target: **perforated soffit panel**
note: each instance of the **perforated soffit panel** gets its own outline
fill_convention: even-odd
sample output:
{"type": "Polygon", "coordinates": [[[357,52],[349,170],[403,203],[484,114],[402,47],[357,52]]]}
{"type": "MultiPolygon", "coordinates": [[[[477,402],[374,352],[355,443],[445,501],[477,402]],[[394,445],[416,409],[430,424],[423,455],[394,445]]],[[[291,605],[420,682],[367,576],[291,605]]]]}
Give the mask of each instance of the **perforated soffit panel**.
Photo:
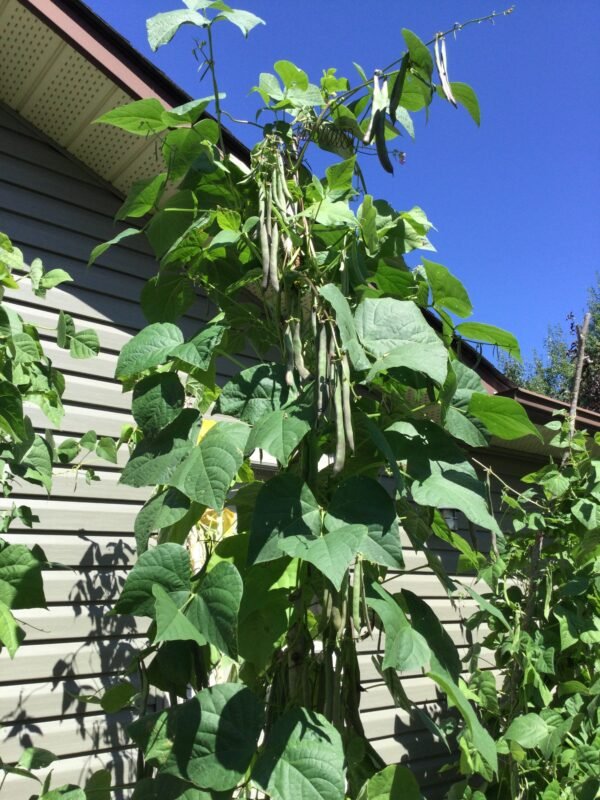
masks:
{"type": "Polygon", "coordinates": [[[0,100],[122,193],[126,194],[134,182],[157,173],[157,153],[153,142],[104,125],[91,125],[92,121],[109,109],[125,104],[132,99],[101,72],[16,0],[0,0],[0,100]]]}

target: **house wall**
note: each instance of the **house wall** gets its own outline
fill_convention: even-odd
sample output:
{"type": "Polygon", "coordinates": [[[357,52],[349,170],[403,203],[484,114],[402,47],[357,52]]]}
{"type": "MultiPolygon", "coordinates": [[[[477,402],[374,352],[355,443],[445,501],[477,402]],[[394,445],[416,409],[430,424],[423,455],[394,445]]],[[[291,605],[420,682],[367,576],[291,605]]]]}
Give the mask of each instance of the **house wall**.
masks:
{"type": "MultiPolygon", "coordinates": [[[[118,784],[129,781],[134,758],[122,736],[126,714],[106,719],[97,706],[80,703],[75,696],[109,685],[116,677],[145,631],[131,619],[104,617],[135,558],[133,523],[146,492],[117,484],[119,468],[91,460],[101,481],[89,484],[69,470],[59,471],[50,501],[39,488],[24,484],[18,488],[18,499],[31,505],[41,519],[32,532],[15,529],[6,537],[12,542],[39,543],[57,568],[44,575],[49,609],[18,612],[28,636],[13,662],[4,651],[0,656],[0,755],[5,762],[17,759],[22,748],[32,744],[54,751],[61,759],[54,769],[53,785],[82,781],[88,772],[109,765],[118,784]]],[[[110,189],[8,110],[0,108],[0,227],[29,258],[42,257],[46,268],[63,267],[71,273],[75,283],[51,292],[46,300],[35,297],[27,288],[10,294],[9,302],[26,320],[40,324],[46,352],[66,375],[65,414],[58,440],[94,429],[101,435],[118,436],[122,425],[129,421],[129,398],[113,378],[118,352],[144,324],[138,301],[143,282],[154,273],[157,265],[141,240],[131,239],[104,255],[92,269],[85,267],[91,249],[99,242],[113,237],[118,229],[112,220],[121,201],[110,189]],[[102,351],[97,359],[76,362],[56,346],[53,335],[59,308],[73,315],[77,327],[93,327],[99,335],[102,351]]],[[[379,680],[371,660],[382,644],[371,638],[362,643],[360,658],[364,690],[361,706],[366,732],[382,756],[389,762],[408,761],[430,789],[425,794],[434,798],[444,786],[436,771],[446,757],[443,747],[404,713],[395,711],[390,695],[379,680]]],[[[405,540],[406,569],[413,572],[393,581],[427,599],[465,652],[460,620],[473,605],[452,606],[434,575],[405,540]]],[[[435,709],[437,697],[434,685],[422,676],[408,675],[403,682],[408,695],[425,708],[435,709]]],[[[202,298],[181,324],[188,334],[196,330],[211,312],[202,298]]],[[[26,780],[9,776],[4,786],[7,798],[28,798],[33,787],[26,780]]],[[[456,554],[442,545],[436,553],[450,572],[456,571],[456,554]]],[[[31,409],[33,423],[41,430],[50,425],[38,410],[31,409]]],[[[220,377],[224,382],[233,368],[224,365],[220,377]]],[[[485,537],[478,537],[481,548],[488,546],[485,537]]]]}

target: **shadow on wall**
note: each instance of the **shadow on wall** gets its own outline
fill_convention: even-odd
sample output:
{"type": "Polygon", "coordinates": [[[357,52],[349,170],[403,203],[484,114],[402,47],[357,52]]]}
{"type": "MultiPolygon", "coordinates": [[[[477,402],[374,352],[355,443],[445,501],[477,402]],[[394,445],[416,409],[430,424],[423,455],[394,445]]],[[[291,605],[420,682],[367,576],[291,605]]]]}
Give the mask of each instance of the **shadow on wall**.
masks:
{"type": "MultiPolygon", "coordinates": [[[[49,628],[47,640],[36,641],[34,647],[59,640],[65,653],[53,664],[40,653],[40,673],[46,680],[42,685],[39,680],[23,683],[12,709],[3,715],[1,722],[4,729],[3,743],[18,739],[17,751],[30,746],[44,747],[64,758],[84,758],[78,777],[73,776],[68,779],[83,785],[91,772],[100,768],[95,758],[96,753],[106,753],[106,765],[112,772],[114,785],[122,785],[130,782],[135,761],[135,752],[127,748],[125,729],[132,712],[125,711],[105,715],[99,704],[84,702],[85,695],[95,695],[120,680],[123,671],[138,650],[137,641],[142,637],[132,617],[106,617],[107,604],[119,595],[129,566],[135,553],[134,540],[107,541],[102,547],[82,534],[78,539],[89,543],[80,562],[87,567],[76,567],[79,576],[64,604],[49,603],[50,609],[73,608],[76,617],[87,619],[86,635],[70,639],[68,629],[58,635],[49,628]],[[40,716],[36,709],[35,694],[49,692],[60,697],[60,702],[51,704],[54,717],[40,716]]],[[[122,790],[111,795],[119,800],[124,796],[122,790]]],[[[14,663],[18,666],[19,652],[14,663]]]]}

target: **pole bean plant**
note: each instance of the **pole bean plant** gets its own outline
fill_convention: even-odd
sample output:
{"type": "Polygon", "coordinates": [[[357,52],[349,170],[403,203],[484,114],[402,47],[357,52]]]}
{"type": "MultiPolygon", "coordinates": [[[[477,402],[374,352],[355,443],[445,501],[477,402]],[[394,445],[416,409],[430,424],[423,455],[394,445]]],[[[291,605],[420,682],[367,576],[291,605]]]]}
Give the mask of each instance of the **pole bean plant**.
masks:
{"type": "MultiPolygon", "coordinates": [[[[498,772],[497,748],[459,684],[460,662],[456,648],[426,602],[405,588],[392,595],[385,580],[406,572],[405,549],[434,571],[450,593],[455,588],[431,545],[441,540],[458,548],[464,561],[478,567],[481,556],[447,526],[439,509],[458,508],[473,527],[501,534],[465,448],[486,447],[492,434],[507,439],[539,434],[516,401],[488,395],[476,374],[459,361],[460,341],[487,343],[516,355],[519,347],[508,332],[468,319],[473,311],[467,290],[447,268],[427,258],[410,270],[403,259],[412,250],[432,251],[427,235],[432,226],[422,208],[401,211],[368,193],[361,167],[363,154],[375,151],[383,169],[392,173],[396,156],[387,147],[398,135],[414,136],[412,115],[440,102],[461,105],[479,123],[478,99],[467,84],[449,81],[446,37],[461,25],[425,44],[410,30],[403,30],[404,53],[369,77],[359,67],[356,85],[328,68],[316,84],[295,64],[282,60],[255,85],[261,123],[248,165],[227,153],[213,39],[221,22],[232,22],[246,34],[262,20],[221,3],[196,1],[148,20],[149,41],[154,50],[168,43],[184,23],[202,30],[196,52],[212,84],[212,97],[167,110],[155,99],[140,100],[108,112],[98,122],[155,139],[163,160],[163,171],[133,187],[118,216],[139,221],[161,267],[142,292],[141,304],[149,324],[122,349],[115,374],[132,394],[131,455],[120,480],[130,486],[155,488],[134,523],[139,556],[111,613],[149,618],[149,641],[130,665],[139,692],[125,682],[122,696],[140,710],[128,733],[139,749],[135,798],[268,797],[274,800],[419,796],[416,780],[407,767],[386,766],[366,738],[361,721],[358,651],[364,638],[385,633],[385,652],[377,664],[385,681],[422,669],[437,685],[462,718],[458,741],[485,780],[498,772]],[[213,301],[214,317],[187,339],[177,323],[200,291],[213,301]],[[332,156],[323,176],[311,172],[306,157],[317,148],[332,156]],[[157,689],[169,695],[168,708],[147,714],[149,694],[157,689]],[[217,377],[223,358],[239,364],[239,372],[222,387],[217,377]],[[261,452],[278,464],[273,474],[257,468],[252,455],[261,452]]],[[[134,226],[93,251],[91,262],[112,243],[140,231],[134,226]]]]}
{"type": "MultiPolygon", "coordinates": [[[[139,100],[108,112],[98,121],[156,141],[161,171],[131,188],[118,217],[136,224],[93,250],[90,262],[122,238],[144,233],[160,266],[143,290],[141,304],[149,324],[122,349],[115,374],[131,394],[134,425],[124,434],[131,451],[121,482],[153,491],[134,522],[138,557],[111,612],[147,619],[148,637],[120,681],[101,699],[113,709],[132,707],[138,715],[127,731],[138,752],[134,800],[251,798],[327,800],[421,797],[417,779],[407,766],[386,765],[366,737],[360,717],[361,687],[358,654],[365,641],[384,636],[384,650],[374,663],[400,706],[413,715],[424,715],[403,690],[404,674],[428,675],[456,712],[456,769],[465,777],[451,789],[451,798],[482,798],[488,786],[510,787],[497,797],[535,797],[518,776],[530,768],[527,743],[553,723],[540,712],[532,734],[527,692],[544,692],[526,660],[521,639],[500,647],[518,654],[512,705],[501,716],[525,728],[525,736],[488,724],[487,683],[473,653],[473,678],[465,684],[456,646],[427,603],[402,585],[402,576],[424,568],[434,573],[452,598],[461,589],[439,559],[439,545],[457,549],[461,567],[474,574],[484,566],[484,556],[446,523],[445,509],[459,510],[473,531],[490,531],[496,544],[504,540],[470,453],[488,445],[492,436],[507,440],[540,435],[519,404],[509,398],[489,395],[477,374],[460,360],[461,347],[490,345],[518,358],[518,346],[511,333],[474,320],[468,291],[446,267],[426,257],[410,269],[404,257],[416,249],[431,255],[430,220],[418,206],[401,210],[369,193],[360,163],[371,153],[389,174],[404,156],[390,146],[401,136],[414,136],[413,116],[441,102],[463,107],[478,125],[480,112],[475,92],[467,84],[450,80],[447,40],[470,24],[502,16],[496,13],[438,32],[427,44],[406,28],[390,63],[368,76],[359,66],[355,83],[328,67],[315,83],[299,66],[281,59],[257,80],[257,137],[247,164],[230,155],[213,39],[221,24],[232,23],[246,36],[263,20],[217,0],[185,0],[185,8],[159,14],[147,22],[152,49],[168,44],[183,24],[199,30],[196,52],[212,96],[166,110],[157,99],[139,100]],[[180,320],[200,293],[210,299],[214,315],[201,329],[185,337],[180,320]],[[319,150],[328,164],[320,178],[309,167],[308,157],[319,150]],[[224,360],[239,367],[225,385],[219,378],[224,360]],[[267,470],[255,456],[267,454],[277,469],[267,470]],[[158,692],[166,699],[160,711],[150,710],[158,692]]],[[[567,648],[597,635],[577,622],[572,610],[589,577],[582,561],[554,617],[567,648]]],[[[584,674],[564,692],[572,715],[583,715],[591,682],[584,674]]],[[[471,589],[472,596],[495,632],[505,612],[471,589]]],[[[58,334],[75,355],[83,339],[65,317],[58,334]]],[[[103,788],[46,790],[40,796],[81,798],[108,791],[103,788]]],[[[523,632],[536,646],[533,601],[525,600],[523,632]]],[[[595,717],[590,722],[564,733],[589,745],[595,717]]],[[[13,455],[28,429],[10,430],[12,416],[6,419],[13,455]]],[[[29,364],[32,332],[10,331],[31,339],[13,370],[29,364]]],[[[488,579],[495,588],[503,574],[496,559],[488,579]]],[[[505,593],[511,608],[520,602],[511,583],[505,593]]],[[[526,599],[540,586],[535,565],[526,599]]],[[[445,741],[446,733],[427,717],[426,724],[445,741]]],[[[14,454],[19,470],[35,468],[14,454]]]]}

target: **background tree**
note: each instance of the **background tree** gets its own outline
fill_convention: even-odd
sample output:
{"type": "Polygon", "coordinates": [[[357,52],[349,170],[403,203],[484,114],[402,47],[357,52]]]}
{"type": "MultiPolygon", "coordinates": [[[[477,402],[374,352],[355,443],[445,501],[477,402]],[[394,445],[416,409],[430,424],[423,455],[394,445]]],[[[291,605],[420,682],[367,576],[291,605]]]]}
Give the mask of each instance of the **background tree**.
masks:
{"type": "MultiPolygon", "coordinates": [[[[575,326],[579,321],[571,314],[566,318],[569,322],[569,332],[560,324],[550,325],[541,353],[535,350],[531,361],[523,364],[508,356],[501,359],[501,367],[508,377],[524,388],[567,402],[571,395],[575,364],[577,338],[575,326]]],[[[600,276],[596,275],[596,284],[589,288],[587,309],[591,314],[591,322],[586,347],[586,363],[583,374],[579,405],[600,412],[600,276]]]]}

